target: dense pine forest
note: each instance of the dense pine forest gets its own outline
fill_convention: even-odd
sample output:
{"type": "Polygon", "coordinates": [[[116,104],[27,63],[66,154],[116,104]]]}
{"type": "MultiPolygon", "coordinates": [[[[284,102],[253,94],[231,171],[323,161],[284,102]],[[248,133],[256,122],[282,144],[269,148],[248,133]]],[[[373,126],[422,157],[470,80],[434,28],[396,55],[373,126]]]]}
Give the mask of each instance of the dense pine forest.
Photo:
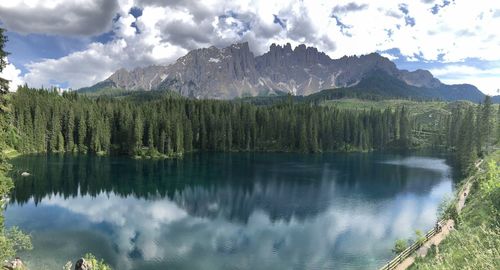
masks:
{"type": "Polygon", "coordinates": [[[109,153],[131,155],[159,155],[174,156],[193,151],[293,151],[308,152],[364,150],[379,149],[394,145],[407,147],[411,128],[408,114],[405,109],[391,110],[349,111],[300,103],[287,102],[271,106],[258,106],[246,103],[210,100],[196,100],[167,97],[149,101],[142,101],[106,98],[91,99],[74,93],[64,93],[60,95],[56,92],[20,88],[13,98],[13,124],[22,136],[13,138],[12,144],[18,146],[22,152],[72,152],[105,154],[109,153]]]}
{"type": "Polygon", "coordinates": [[[11,126],[17,130],[6,137],[9,144],[21,152],[40,152],[59,153],[64,152],[125,155],[149,157],[172,157],[195,151],[285,151],[306,152],[365,151],[390,148],[405,149],[428,146],[456,150],[459,164],[467,164],[495,141],[496,110],[488,96],[482,106],[469,103],[458,103],[450,107],[449,113],[436,116],[433,125],[426,125],[413,118],[404,106],[395,108],[360,110],[339,109],[334,106],[320,106],[310,102],[297,102],[291,99],[276,104],[259,106],[248,102],[187,99],[170,95],[156,95],[146,98],[123,98],[101,97],[91,98],[72,92],[59,93],[53,90],[28,89],[25,85],[12,95],[11,126]]]}

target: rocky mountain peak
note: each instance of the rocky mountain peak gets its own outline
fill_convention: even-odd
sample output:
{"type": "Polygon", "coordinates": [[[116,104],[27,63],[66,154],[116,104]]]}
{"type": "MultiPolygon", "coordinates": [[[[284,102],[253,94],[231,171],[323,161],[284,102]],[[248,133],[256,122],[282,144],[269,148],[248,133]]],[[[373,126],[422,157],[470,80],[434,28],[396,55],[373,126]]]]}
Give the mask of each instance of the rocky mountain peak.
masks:
{"type": "Polygon", "coordinates": [[[433,76],[428,70],[417,69],[416,71],[410,72],[405,70],[401,71],[400,76],[400,78],[408,84],[411,85],[419,87],[423,87],[436,88],[441,86],[442,85],[440,81],[433,76]]]}
{"type": "MultiPolygon", "coordinates": [[[[443,84],[428,71],[424,70],[409,71],[399,70],[393,62],[377,53],[358,56],[347,56],[337,59],[332,59],[327,55],[316,48],[301,44],[293,48],[289,42],[283,45],[274,43],[270,45],[269,51],[259,56],[254,56],[247,42],[231,44],[224,48],[211,47],[192,50],[172,64],[167,66],[151,66],[132,70],[120,69],[104,81],[88,89],[96,89],[100,87],[115,87],[133,90],[146,90],[169,89],[189,97],[227,99],[244,96],[266,95],[274,93],[291,93],[299,95],[307,95],[324,89],[355,86],[365,79],[380,71],[404,84],[419,88],[436,89],[442,89],[443,84]]],[[[459,87],[455,92],[466,91],[459,87]]]]}

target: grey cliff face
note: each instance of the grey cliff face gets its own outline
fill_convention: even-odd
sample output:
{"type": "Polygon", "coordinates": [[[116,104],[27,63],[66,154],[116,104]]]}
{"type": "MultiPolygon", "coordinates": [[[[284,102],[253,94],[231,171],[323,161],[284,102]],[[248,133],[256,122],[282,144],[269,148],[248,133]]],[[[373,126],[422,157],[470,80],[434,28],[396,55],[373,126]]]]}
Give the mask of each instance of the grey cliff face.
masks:
{"type": "Polygon", "coordinates": [[[332,59],[324,53],[312,47],[307,47],[303,44],[292,49],[291,44],[281,45],[272,44],[269,51],[262,55],[255,57],[249,48],[248,43],[238,43],[222,49],[214,47],[193,50],[169,66],[151,66],[130,71],[123,69],[118,70],[103,82],[117,87],[132,90],[154,90],[169,89],[188,97],[201,98],[230,99],[245,96],[267,95],[281,92],[299,95],[308,95],[325,89],[354,86],[360,82],[366,75],[375,70],[382,70],[412,86],[436,88],[442,85],[430,72],[423,70],[411,72],[404,70],[398,70],[394,63],[376,53],[359,56],[345,56],[339,59],[332,59]]]}

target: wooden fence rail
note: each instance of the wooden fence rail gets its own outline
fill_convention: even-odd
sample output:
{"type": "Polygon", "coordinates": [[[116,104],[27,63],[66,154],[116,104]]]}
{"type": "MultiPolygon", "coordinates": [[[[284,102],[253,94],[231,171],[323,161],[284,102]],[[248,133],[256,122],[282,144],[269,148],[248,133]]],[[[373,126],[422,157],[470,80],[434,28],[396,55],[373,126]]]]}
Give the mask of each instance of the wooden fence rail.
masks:
{"type": "MultiPolygon", "coordinates": [[[[428,231],[425,235],[425,240],[423,243],[418,241],[416,241],[402,252],[382,267],[381,266],[380,270],[391,270],[396,268],[401,262],[407,258],[438,232],[436,227],[434,227],[434,228],[428,231]]],[[[441,226],[445,225],[445,220],[441,220],[441,221],[437,223],[441,226]]]]}

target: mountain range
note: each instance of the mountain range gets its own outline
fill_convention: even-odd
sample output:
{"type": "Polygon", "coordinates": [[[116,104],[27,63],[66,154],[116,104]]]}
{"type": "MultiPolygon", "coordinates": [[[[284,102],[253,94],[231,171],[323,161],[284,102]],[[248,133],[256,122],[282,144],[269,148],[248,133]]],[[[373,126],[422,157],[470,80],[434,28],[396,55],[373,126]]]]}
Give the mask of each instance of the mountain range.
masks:
{"type": "Polygon", "coordinates": [[[401,70],[390,60],[377,53],[359,56],[345,56],[336,60],[312,47],[307,47],[302,44],[293,49],[289,43],[283,46],[272,44],[269,51],[257,57],[250,50],[248,43],[237,43],[221,49],[213,46],[206,48],[192,50],[172,64],[164,66],[158,65],[136,68],[130,71],[122,68],[112,74],[109,78],[90,87],[82,88],[78,92],[92,92],[112,88],[130,90],[170,90],[187,97],[203,99],[231,99],[240,97],[277,95],[289,93],[304,96],[316,93],[326,89],[352,89],[359,92],[365,91],[384,96],[410,98],[449,100],[467,100],[480,103],[485,95],[474,86],[469,84],[446,85],[442,83],[428,71],[419,69],[414,71],[401,70]]]}

